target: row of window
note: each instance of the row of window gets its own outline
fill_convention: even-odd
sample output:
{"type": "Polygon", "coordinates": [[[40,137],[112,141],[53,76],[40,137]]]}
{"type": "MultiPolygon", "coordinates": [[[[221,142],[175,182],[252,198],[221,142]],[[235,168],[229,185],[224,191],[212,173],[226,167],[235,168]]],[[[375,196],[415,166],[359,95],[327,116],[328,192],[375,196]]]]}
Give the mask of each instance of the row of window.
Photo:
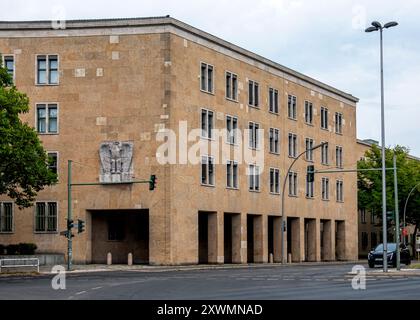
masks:
{"type": "MultiPolygon", "coordinates": [[[[368,248],[369,244],[368,233],[366,232],[362,232],[361,235],[361,241],[362,249],[364,250],[368,248]]],[[[378,243],[378,239],[377,234],[376,232],[371,232],[371,244],[370,248],[372,248],[376,247],[378,243]]],[[[381,240],[380,240],[381,242],[383,241],[381,240]]]]}
{"type": "MultiPolygon", "coordinates": [[[[366,209],[361,209],[359,210],[360,216],[360,220],[362,224],[366,224],[367,222],[367,216],[366,209]]],[[[374,211],[371,211],[370,214],[370,222],[371,224],[375,224],[376,222],[376,217],[374,211]]]]}
{"type": "MultiPolygon", "coordinates": [[[[57,202],[36,202],[35,207],[35,220],[34,232],[57,232],[57,202]]],[[[14,225],[13,206],[12,202],[0,202],[0,233],[10,233],[14,232],[13,225],[14,225]]]]}
{"type": "MultiPolygon", "coordinates": [[[[207,109],[201,109],[201,137],[207,139],[213,139],[214,119],[214,112],[207,109]]],[[[226,143],[234,145],[238,143],[238,118],[230,115],[226,115],[226,143]]],[[[249,135],[249,148],[256,150],[259,149],[260,138],[259,135],[260,124],[252,121],[248,123],[249,135]]],[[[280,130],[276,128],[270,128],[268,132],[269,145],[269,152],[275,154],[280,154],[280,130]]],[[[288,133],[288,156],[294,158],[298,156],[298,140],[297,135],[293,133],[288,133]]],[[[305,138],[305,146],[306,150],[305,157],[307,161],[313,161],[313,154],[314,140],[310,138],[305,138]]],[[[329,148],[329,144],[325,143],[321,149],[321,163],[325,165],[330,165],[329,148]]],[[[339,169],[343,167],[343,148],[340,146],[336,146],[335,153],[336,165],[339,169]]]]}
{"type": "MultiPolygon", "coordinates": [[[[59,64],[58,55],[36,55],[36,85],[57,85],[59,82],[59,64]]],[[[6,69],[9,74],[14,78],[15,76],[15,61],[13,55],[3,55],[3,65],[6,69]]]]}
{"type": "MultiPolygon", "coordinates": [[[[215,186],[215,168],[213,156],[202,156],[201,163],[201,184],[207,186],[215,186]]],[[[228,160],[226,166],[226,187],[230,189],[239,189],[239,167],[237,162],[228,160]]],[[[248,165],[248,187],[249,191],[260,191],[260,168],[256,165],[248,165]]],[[[269,173],[269,189],[271,194],[280,194],[280,170],[277,168],[270,168],[269,173]]],[[[290,172],[288,179],[288,192],[289,196],[298,196],[298,174],[295,172],[290,172]]],[[[330,200],[330,187],[329,178],[322,177],[321,191],[322,200],[330,200]]],[[[336,201],[343,202],[343,180],[336,180],[336,201]]],[[[306,197],[310,198],[314,198],[314,182],[311,182],[306,179],[306,197]]]]}
{"type": "MultiPolygon", "coordinates": [[[[200,89],[205,92],[214,94],[214,68],[212,65],[205,63],[201,63],[200,89]]],[[[230,71],[225,71],[225,83],[226,81],[225,95],[226,99],[238,102],[238,76],[230,71]]],[[[259,83],[253,80],[248,80],[248,105],[252,107],[259,108],[260,106],[260,87],[259,83]]],[[[277,89],[270,87],[268,89],[268,108],[270,113],[279,114],[279,93],[277,89]]],[[[293,95],[289,94],[287,100],[287,111],[289,119],[297,120],[297,97],[293,95]]],[[[314,115],[314,108],[312,102],[305,100],[304,104],[305,122],[309,125],[313,125],[314,115]]],[[[341,112],[336,112],[334,117],[335,131],[338,134],[342,134],[343,130],[343,116],[341,112]]],[[[321,128],[327,130],[328,130],[328,109],[325,107],[321,107],[321,128]]]]}

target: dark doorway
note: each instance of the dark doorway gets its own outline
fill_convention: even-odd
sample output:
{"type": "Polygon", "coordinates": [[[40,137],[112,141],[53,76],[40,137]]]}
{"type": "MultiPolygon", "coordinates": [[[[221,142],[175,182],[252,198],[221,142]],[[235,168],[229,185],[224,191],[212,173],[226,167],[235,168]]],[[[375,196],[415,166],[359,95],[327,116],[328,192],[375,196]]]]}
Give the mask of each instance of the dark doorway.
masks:
{"type": "Polygon", "coordinates": [[[117,264],[126,264],[128,260],[128,254],[132,252],[133,258],[133,263],[138,264],[149,264],[149,215],[148,210],[95,210],[90,212],[92,224],[92,263],[97,263],[102,264],[106,263],[108,253],[112,253],[112,263],[117,264]]]}
{"type": "Polygon", "coordinates": [[[268,216],[268,255],[269,259],[271,254],[272,254],[274,258],[274,255],[274,217],[272,216],[268,216]]]}
{"type": "Polygon", "coordinates": [[[247,262],[249,263],[253,263],[254,261],[254,216],[252,215],[247,215],[247,262]]]}
{"type": "Polygon", "coordinates": [[[208,262],[208,215],[207,213],[199,212],[198,217],[198,230],[199,236],[198,234],[199,242],[199,263],[202,264],[207,264],[208,262]]]}
{"type": "Polygon", "coordinates": [[[232,214],[226,214],[225,212],[224,217],[224,263],[232,263],[232,229],[232,214]]]}

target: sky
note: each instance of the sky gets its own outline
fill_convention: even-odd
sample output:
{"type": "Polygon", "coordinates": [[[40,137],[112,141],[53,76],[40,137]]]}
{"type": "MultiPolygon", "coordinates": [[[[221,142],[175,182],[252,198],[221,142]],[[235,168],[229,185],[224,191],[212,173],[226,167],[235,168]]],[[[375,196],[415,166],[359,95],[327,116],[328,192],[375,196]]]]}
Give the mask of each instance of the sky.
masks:
{"type": "Polygon", "coordinates": [[[139,17],[170,15],[175,18],[316,79],[358,97],[357,124],[358,138],[381,141],[380,95],[379,32],[365,33],[364,29],[374,20],[381,22],[397,21],[399,26],[384,31],[385,118],[386,146],[403,145],[409,147],[413,155],[420,156],[420,93],[420,40],[420,0],[371,0],[367,1],[337,0],[174,0],[121,0],[117,1],[95,0],[32,0],[14,0],[7,3],[8,10],[0,10],[0,20],[54,20],[58,18],[73,19],[139,17]]]}

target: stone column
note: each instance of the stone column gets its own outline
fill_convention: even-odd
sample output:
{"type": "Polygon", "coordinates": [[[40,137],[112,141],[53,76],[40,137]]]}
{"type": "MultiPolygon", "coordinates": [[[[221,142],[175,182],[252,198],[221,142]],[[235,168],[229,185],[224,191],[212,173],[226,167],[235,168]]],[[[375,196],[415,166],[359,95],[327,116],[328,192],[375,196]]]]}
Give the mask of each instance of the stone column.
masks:
{"type": "MultiPolygon", "coordinates": [[[[307,235],[307,241],[306,243],[308,247],[306,250],[307,250],[307,255],[306,260],[309,261],[317,261],[317,247],[319,247],[317,244],[317,225],[316,227],[317,222],[316,219],[305,219],[306,220],[305,222],[307,230],[306,229],[307,235]]],[[[319,235],[319,230],[318,233],[319,235]]]]}
{"type": "MultiPolygon", "coordinates": [[[[243,220],[242,217],[244,216],[241,214],[236,214],[232,215],[232,263],[243,263],[247,262],[243,260],[244,254],[242,249],[241,244],[243,240],[243,231],[242,231],[244,228],[242,224],[243,220]]],[[[246,236],[245,238],[245,245],[246,243],[246,236]]],[[[245,254],[246,252],[246,247],[245,249],[245,254]]],[[[245,222],[246,224],[246,219],[245,222]]]]}
{"type": "Polygon", "coordinates": [[[291,244],[292,262],[301,262],[304,255],[304,223],[303,219],[299,218],[291,218],[291,222],[290,224],[291,228],[290,233],[291,231],[291,244]]]}
{"type": "Polygon", "coordinates": [[[336,229],[337,227],[336,234],[336,260],[345,260],[346,257],[345,252],[345,222],[343,221],[336,221],[336,229]]]}
{"type": "Polygon", "coordinates": [[[334,254],[333,239],[333,235],[332,230],[333,232],[332,224],[331,220],[324,220],[322,221],[323,225],[323,231],[322,236],[323,250],[321,258],[324,261],[333,261],[335,253],[334,254]]]}
{"type": "Polygon", "coordinates": [[[267,216],[263,215],[254,215],[253,218],[254,223],[253,224],[254,229],[253,230],[254,237],[253,242],[254,240],[254,262],[261,263],[268,262],[268,254],[267,231],[267,216]]]}
{"type": "Polygon", "coordinates": [[[224,252],[223,243],[224,245],[223,238],[224,234],[223,230],[223,212],[216,213],[209,213],[208,216],[208,263],[223,263],[224,261],[223,250],[224,252]]]}

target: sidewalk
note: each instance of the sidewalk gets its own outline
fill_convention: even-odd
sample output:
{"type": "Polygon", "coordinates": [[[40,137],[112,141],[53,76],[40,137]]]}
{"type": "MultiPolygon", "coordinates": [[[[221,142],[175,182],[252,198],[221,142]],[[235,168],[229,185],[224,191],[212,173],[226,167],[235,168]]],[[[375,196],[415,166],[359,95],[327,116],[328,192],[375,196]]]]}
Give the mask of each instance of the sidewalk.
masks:
{"type": "MultiPolygon", "coordinates": [[[[276,267],[283,268],[301,266],[317,266],[350,265],[354,265],[358,264],[363,265],[367,263],[366,261],[362,260],[363,261],[317,262],[307,262],[286,264],[284,265],[280,263],[263,263],[241,264],[214,264],[192,265],[155,266],[147,265],[131,265],[133,266],[115,264],[115,265],[94,264],[80,265],[73,265],[72,270],[68,273],[75,274],[79,273],[100,272],[127,271],[140,272],[158,272],[179,271],[202,270],[229,269],[259,268],[276,267]]],[[[51,269],[52,271],[53,266],[40,266],[40,274],[52,274],[51,269]]],[[[68,268],[64,264],[63,267],[68,268]]]]}

